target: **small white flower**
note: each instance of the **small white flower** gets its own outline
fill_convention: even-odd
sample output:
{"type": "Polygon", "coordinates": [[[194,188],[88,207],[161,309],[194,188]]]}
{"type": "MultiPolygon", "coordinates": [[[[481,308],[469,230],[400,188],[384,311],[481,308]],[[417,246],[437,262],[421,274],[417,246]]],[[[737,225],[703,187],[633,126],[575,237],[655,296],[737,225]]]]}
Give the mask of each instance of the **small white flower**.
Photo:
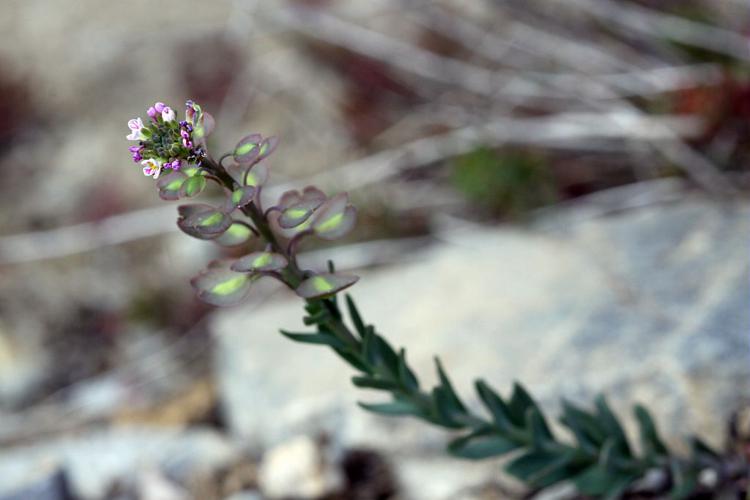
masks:
{"type": "Polygon", "coordinates": [[[145,137],[141,130],[144,126],[142,121],[140,117],[136,118],[128,121],[128,126],[132,133],[126,137],[129,140],[139,141],[145,139],[145,137]]]}
{"type": "Polygon", "coordinates": [[[140,162],[144,166],[143,171],[144,175],[152,177],[157,180],[161,172],[162,166],[157,160],[153,159],[147,159],[140,162]]]}
{"type": "Polygon", "coordinates": [[[170,122],[176,119],[176,115],[174,111],[169,107],[164,107],[163,111],[162,112],[162,119],[166,122],[170,122]]]}

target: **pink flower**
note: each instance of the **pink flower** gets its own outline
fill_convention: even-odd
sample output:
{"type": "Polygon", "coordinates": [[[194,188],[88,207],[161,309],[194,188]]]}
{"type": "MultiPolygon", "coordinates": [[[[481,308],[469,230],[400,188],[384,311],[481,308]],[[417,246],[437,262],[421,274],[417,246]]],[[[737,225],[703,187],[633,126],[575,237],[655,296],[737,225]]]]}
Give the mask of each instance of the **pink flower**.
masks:
{"type": "Polygon", "coordinates": [[[142,131],[144,126],[140,117],[133,119],[129,120],[128,125],[129,129],[131,130],[131,134],[126,137],[128,140],[132,140],[139,141],[145,139],[145,137],[142,131]]]}
{"type": "Polygon", "coordinates": [[[140,162],[143,166],[143,171],[144,175],[152,177],[157,180],[161,172],[161,168],[162,166],[157,160],[153,159],[147,159],[140,162]]]}

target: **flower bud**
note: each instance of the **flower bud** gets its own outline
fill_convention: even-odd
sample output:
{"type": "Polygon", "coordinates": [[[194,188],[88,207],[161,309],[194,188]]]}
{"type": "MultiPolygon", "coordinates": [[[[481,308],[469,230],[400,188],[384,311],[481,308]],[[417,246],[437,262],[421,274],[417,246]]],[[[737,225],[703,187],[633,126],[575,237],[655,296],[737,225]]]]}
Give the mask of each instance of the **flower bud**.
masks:
{"type": "Polygon", "coordinates": [[[170,122],[175,120],[176,116],[175,112],[169,107],[164,107],[163,111],[162,112],[162,119],[166,122],[170,122]]]}

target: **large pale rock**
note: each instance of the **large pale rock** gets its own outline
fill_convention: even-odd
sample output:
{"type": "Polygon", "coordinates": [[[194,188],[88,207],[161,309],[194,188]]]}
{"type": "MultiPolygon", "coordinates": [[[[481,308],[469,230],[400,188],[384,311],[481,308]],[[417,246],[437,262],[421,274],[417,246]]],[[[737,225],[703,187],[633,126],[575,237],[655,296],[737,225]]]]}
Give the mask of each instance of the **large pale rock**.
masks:
{"type": "MultiPolygon", "coordinates": [[[[367,321],[373,322],[394,344],[407,347],[410,360],[426,383],[434,381],[432,357],[439,354],[459,391],[473,402],[472,380],[481,376],[506,394],[513,380],[519,379],[554,413],[561,395],[588,405],[595,393],[603,391],[629,423],[630,406],[638,401],[652,408],[665,435],[673,443],[689,432],[697,432],[718,444],[729,413],[750,397],[750,340],[750,289],[747,240],[750,230],[749,205],[720,206],[698,198],[678,203],[651,207],[578,222],[575,217],[556,217],[530,228],[489,228],[455,233],[408,263],[362,274],[362,280],[352,290],[367,321]]],[[[273,444],[292,434],[325,431],[347,445],[373,445],[395,457],[437,454],[446,439],[443,432],[407,419],[389,419],[366,414],[355,405],[355,401],[379,399],[350,386],[352,371],[327,349],[293,344],[276,333],[277,328],[304,330],[300,322],[302,303],[290,296],[217,313],[213,326],[218,342],[217,364],[224,406],[232,431],[255,444],[273,444]]],[[[497,462],[479,466],[496,471],[497,462]]]]}

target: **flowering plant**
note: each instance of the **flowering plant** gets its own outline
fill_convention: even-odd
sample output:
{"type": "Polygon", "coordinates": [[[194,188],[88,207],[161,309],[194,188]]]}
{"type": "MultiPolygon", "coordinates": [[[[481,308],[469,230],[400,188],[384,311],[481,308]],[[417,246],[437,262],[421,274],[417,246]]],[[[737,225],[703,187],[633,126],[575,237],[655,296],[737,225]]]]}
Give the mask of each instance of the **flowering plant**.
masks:
{"type": "Polygon", "coordinates": [[[619,421],[603,397],[598,397],[591,411],[564,401],[560,423],[569,430],[573,440],[560,440],[539,406],[521,384],[515,383],[510,397],[503,398],[482,379],[474,384],[485,413],[476,412],[459,397],[439,360],[435,359],[439,385],[425,390],[408,363],[405,349],[396,350],[369,324],[364,321],[351,296],[345,296],[347,322],[336,294],[355,283],[358,277],[336,272],[331,261],[325,273],[302,269],[295,258],[299,242],[313,235],[329,241],[345,235],[355,225],[356,213],[345,193],[330,197],[314,186],[284,193],[274,205],[264,210],[261,193],[269,174],[265,161],[277,146],[277,139],[253,133],[241,139],[233,150],[215,160],[207,150],[206,139],[214,127],[214,119],[197,104],[187,100],[184,120],[178,121],[176,113],[160,101],[148,109],[146,124],[140,117],[129,121],[129,140],[139,143],[129,149],[135,162],[142,164],[144,174],[156,179],[159,196],[168,201],[200,195],[209,181],[219,184],[226,197],[220,205],[188,204],[179,206],[177,225],[187,235],[229,246],[240,246],[259,239],[264,249],[233,260],[215,260],[191,282],[201,300],[216,305],[232,305],[246,298],[253,283],[265,275],[278,279],[306,301],[304,323],[315,328],[314,332],[280,332],[293,341],[328,346],[358,372],[351,380],[355,386],[389,393],[389,402],[359,404],[368,411],[390,416],[411,416],[458,433],[447,447],[450,454],[472,460],[512,454],[504,469],[536,491],[563,482],[571,482],[580,494],[598,498],[618,498],[622,496],[690,498],[710,495],[749,476],[747,461],[738,454],[721,455],[697,438],[692,438],[690,457],[675,456],[663,442],[647,409],[636,405],[634,412],[639,429],[640,449],[636,452],[619,421]]]}

